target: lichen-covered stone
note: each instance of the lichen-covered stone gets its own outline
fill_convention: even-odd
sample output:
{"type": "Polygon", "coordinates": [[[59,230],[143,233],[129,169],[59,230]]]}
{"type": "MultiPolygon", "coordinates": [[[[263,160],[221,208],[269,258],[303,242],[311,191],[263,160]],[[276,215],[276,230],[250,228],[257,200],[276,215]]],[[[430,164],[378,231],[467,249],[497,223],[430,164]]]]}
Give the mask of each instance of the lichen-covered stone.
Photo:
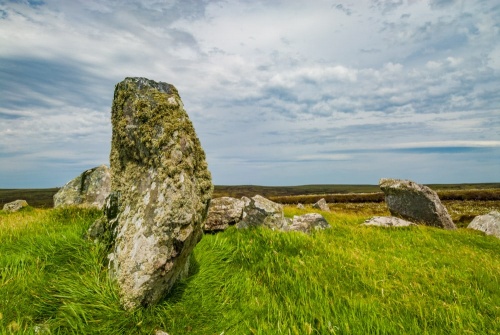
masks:
{"type": "Polygon", "coordinates": [[[385,217],[377,216],[369,219],[365,221],[362,225],[370,226],[389,227],[404,227],[416,225],[415,223],[408,221],[395,217],[385,217]]]}
{"type": "Polygon", "coordinates": [[[119,285],[122,305],[127,309],[153,304],[166,294],[185,269],[189,256],[202,235],[202,226],[207,213],[213,187],[202,147],[175,87],[167,83],[151,81],[145,78],[127,78],[116,85],[112,109],[112,145],[110,157],[112,176],[112,191],[118,198],[117,214],[115,218],[100,224],[104,231],[113,229],[112,251],[109,256],[111,270],[119,285]]]}
{"type": "Polygon", "coordinates": [[[500,239],[500,211],[491,211],[490,213],[483,215],[476,216],[468,226],[467,228],[472,229],[478,230],[484,232],[485,234],[492,235],[500,239]]]}
{"type": "Polygon", "coordinates": [[[66,205],[73,205],[94,207],[101,208],[104,204],[106,199],[110,192],[111,186],[111,176],[109,167],[102,165],[97,167],[87,170],[64,185],[54,196],[54,206],[55,208],[66,205]]]}
{"type": "Polygon", "coordinates": [[[4,211],[9,212],[16,212],[22,209],[23,208],[28,206],[28,203],[24,200],[15,200],[15,201],[4,204],[3,209],[4,211]]]}
{"type": "Polygon", "coordinates": [[[322,210],[323,211],[330,211],[329,207],[325,199],[323,198],[319,200],[311,207],[322,210]]]}
{"type": "Polygon", "coordinates": [[[385,195],[385,201],[392,215],[415,223],[448,229],[457,229],[451,218],[447,210],[442,204],[437,194],[427,186],[421,185],[409,180],[391,179],[384,178],[380,180],[379,185],[385,195]]]}
{"type": "Polygon", "coordinates": [[[294,216],[292,220],[290,225],[285,226],[281,229],[284,231],[300,231],[306,233],[310,233],[313,231],[319,230],[326,229],[331,227],[326,220],[321,214],[315,213],[310,213],[298,216],[294,216]]]}
{"type": "Polygon", "coordinates": [[[282,205],[278,204],[259,195],[257,195],[251,198],[243,197],[242,199],[245,203],[243,210],[242,219],[236,225],[237,228],[245,228],[263,226],[276,230],[281,230],[283,226],[287,224],[284,215],[282,205]]]}
{"type": "Polygon", "coordinates": [[[234,225],[240,221],[242,217],[242,214],[245,203],[243,200],[229,197],[212,198],[204,226],[204,232],[214,232],[227,229],[229,226],[234,225]]]}

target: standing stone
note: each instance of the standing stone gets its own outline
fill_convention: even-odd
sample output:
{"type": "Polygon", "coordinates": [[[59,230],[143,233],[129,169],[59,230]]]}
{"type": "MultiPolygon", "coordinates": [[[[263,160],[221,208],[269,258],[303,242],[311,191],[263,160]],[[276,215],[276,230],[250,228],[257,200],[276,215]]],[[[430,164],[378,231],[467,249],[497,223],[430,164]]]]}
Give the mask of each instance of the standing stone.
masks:
{"type": "Polygon", "coordinates": [[[318,209],[322,210],[323,211],[330,211],[329,207],[325,199],[323,198],[322,198],[314,204],[313,205],[312,207],[318,209]]]}
{"type": "Polygon", "coordinates": [[[408,180],[392,179],[384,179],[380,180],[379,185],[385,195],[385,201],[392,215],[413,222],[448,229],[457,229],[446,209],[442,204],[436,192],[427,187],[408,180]]]}
{"type": "Polygon", "coordinates": [[[205,219],[204,230],[206,232],[210,232],[221,231],[227,229],[230,225],[234,225],[240,221],[242,217],[242,214],[245,203],[243,200],[238,199],[230,197],[219,197],[211,200],[206,220],[205,219]]]}
{"type": "Polygon", "coordinates": [[[237,228],[246,228],[260,226],[264,226],[276,230],[280,230],[283,226],[287,224],[285,219],[282,205],[278,204],[259,195],[257,195],[251,198],[243,197],[242,200],[244,201],[245,205],[243,209],[242,220],[236,224],[237,228]]]}
{"type": "Polygon", "coordinates": [[[105,164],[97,167],[87,170],[63,186],[54,196],[54,207],[56,208],[65,205],[76,205],[102,208],[108,195],[109,195],[111,187],[111,175],[110,170],[105,164]]]}
{"type": "Polygon", "coordinates": [[[15,200],[15,201],[4,204],[3,209],[4,211],[9,212],[16,212],[22,209],[23,208],[28,206],[28,203],[24,200],[15,200]]]}
{"type": "Polygon", "coordinates": [[[492,235],[500,239],[500,212],[496,211],[493,211],[487,214],[476,216],[468,226],[467,228],[472,229],[478,230],[484,232],[485,234],[492,235]]]}
{"type": "Polygon", "coordinates": [[[202,235],[203,222],[206,216],[213,188],[204,153],[175,86],[162,82],[156,82],[143,78],[127,78],[116,85],[112,109],[112,144],[110,158],[112,174],[112,191],[118,201],[116,217],[109,222],[96,221],[106,229],[113,228],[112,253],[108,256],[112,273],[119,285],[122,305],[128,310],[155,303],[168,292],[185,269],[189,256],[202,235]]]}

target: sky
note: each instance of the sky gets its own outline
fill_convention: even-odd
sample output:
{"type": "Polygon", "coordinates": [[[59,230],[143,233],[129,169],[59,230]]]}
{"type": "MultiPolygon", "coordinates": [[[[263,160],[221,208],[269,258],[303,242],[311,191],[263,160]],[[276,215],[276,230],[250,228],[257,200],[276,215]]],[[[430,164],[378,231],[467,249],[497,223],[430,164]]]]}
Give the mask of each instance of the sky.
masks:
{"type": "Polygon", "coordinates": [[[111,139],[110,117],[114,86],[127,77],[144,77],[173,84],[178,90],[206,154],[213,181],[217,185],[377,184],[380,178],[401,178],[423,183],[465,183],[500,182],[500,5],[497,0],[469,1],[439,0],[271,0],[267,1],[245,0],[218,1],[198,0],[0,0],[0,188],[44,188],[61,186],[85,170],[109,162],[111,139]]]}

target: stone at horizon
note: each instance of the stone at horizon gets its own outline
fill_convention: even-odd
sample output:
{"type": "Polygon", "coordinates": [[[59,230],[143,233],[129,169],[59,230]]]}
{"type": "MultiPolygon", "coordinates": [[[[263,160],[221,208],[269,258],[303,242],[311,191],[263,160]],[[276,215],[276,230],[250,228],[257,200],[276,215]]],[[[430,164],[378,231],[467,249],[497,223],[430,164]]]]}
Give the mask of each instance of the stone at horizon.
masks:
{"type": "Polygon", "coordinates": [[[383,178],[380,180],[379,185],[385,195],[385,201],[392,215],[415,223],[447,229],[457,229],[451,218],[447,210],[441,202],[436,192],[432,190],[427,186],[421,185],[409,180],[383,178]]]}

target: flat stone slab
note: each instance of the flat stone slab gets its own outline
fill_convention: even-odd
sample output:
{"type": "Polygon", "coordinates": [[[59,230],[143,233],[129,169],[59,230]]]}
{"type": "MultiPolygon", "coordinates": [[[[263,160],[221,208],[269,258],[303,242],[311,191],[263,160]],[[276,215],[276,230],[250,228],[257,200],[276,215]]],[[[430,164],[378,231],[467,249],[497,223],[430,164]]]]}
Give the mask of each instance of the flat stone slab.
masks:
{"type": "Polygon", "coordinates": [[[15,200],[15,201],[4,204],[3,209],[4,211],[9,212],[16,212],[22,209],[23,208],[28,206],[28,203],[24,200],[15,200]]]}
{"type": "Polygon", "coordinates": [[[321,214],[317,213],[309,213],[302,215],[298,216],[294,216],[292,220],[290,225],[284,226],[282,230],[285,231],[300,231],[306,233],[310,233],[313,231],[326,229],[331,227],[326,220],[321,214]]]}
{"type": "Polygon", "coordinates": [[[415,223],[408,221],[395,217],[387,217],[377,216],[369,219],[365,221],[362,225],[369,226],[390,227],[405,227],[417,225],[415,223]]]}

